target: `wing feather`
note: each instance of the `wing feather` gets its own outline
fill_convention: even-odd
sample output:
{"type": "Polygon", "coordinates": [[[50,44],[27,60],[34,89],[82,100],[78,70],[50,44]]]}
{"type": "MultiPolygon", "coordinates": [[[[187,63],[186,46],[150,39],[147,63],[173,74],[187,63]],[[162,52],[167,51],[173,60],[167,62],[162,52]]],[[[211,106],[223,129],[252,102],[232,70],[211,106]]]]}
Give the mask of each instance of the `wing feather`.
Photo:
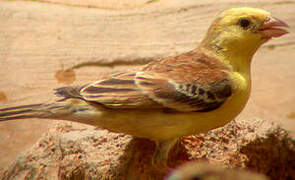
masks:
{"type": "Polygon", "coordinates": [[[136,83],[150,98],[166,107],[179,111],[209,111],[217,108],[225,102],[227,98],[231,96],[232,92],[231,80],[227,72],[230,69],[216,59],[211,58],[197,51],[198,52],[191,52],[177,56],[171,59],[166,59],[159,62],[152,63],[145,67],[142,72],[138,72],[136,75],[136,83]]]}
{"type": "Polygon", "coordinates": [[[127,72],[125,73],[121,73],[115,74],[108,78],[100,80],[85,87],[80,90],[80,94],[85,100],[95,102],[102,104],[107,107],[112,108],[157,108],[161,107],[161,106],[142,93],[141,89],[135,84],[135,74],[137,73],[131,72],[127,72]]]}
{"type": "Polygon", "coordinates": [[[108,77],[79,88],[70,87],[60,88],[57,90],[57,94],[65,98],[74,97],[101,104],[109,108],[129,108],[138,109],[142,108],[151,109],[172,109],[176,111],[186,112],[191,111],[209,111],[217,108],[223,104],[232,93],[231,81],[227,72],[228,68],[218,60],[209,57],[197,51],[193,51],[176,57],[163,59],[149,63],[138,72],[126,72],[114,74],[108,77]]]}

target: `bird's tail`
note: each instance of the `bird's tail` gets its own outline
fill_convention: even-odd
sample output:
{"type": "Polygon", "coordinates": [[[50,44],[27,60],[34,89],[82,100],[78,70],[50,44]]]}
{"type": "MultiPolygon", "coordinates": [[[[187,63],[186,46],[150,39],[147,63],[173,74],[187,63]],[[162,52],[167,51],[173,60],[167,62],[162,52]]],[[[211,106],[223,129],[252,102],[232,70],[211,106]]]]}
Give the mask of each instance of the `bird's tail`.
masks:
{"type": "Polygon", "coordinates": [[[44,111],[44,106],[47,106],[44,104],[30,104],[32,105],[27,105],[11,107],[0,109],[0,121],[4,121],[11,120],[28,118],[41,117],[47,117],[51,114],[50,113],[49,111],[44,111]]]}
{"type": "Polygon", "coordinates": [[[26,105],[11,107],[0,109],[0,121],[5,121],[10,120],[30,118],[39,118],[60,119],[64,119],[66,120],[71,119],[70,115],[76,112],[83,111],[90,109],[95,109],[90,106],[87,102],[82,99],[79,93],[81,87],[63,87],[57,89],[55,94],[59,97],[62,97],[62,99],[49,103],[36,104],[26,105]]]}
{"type": "Polygon", "coordinates": [[[18,119],[37,118],[55,119],[64,120],[75,121],[85,123],[83,120],[89,118],[97,118],[97,113],[100,114],[99,107],[95,104],[88,102],[78,98],[65,98],[57,101],[40,104],[36,104],[26,105],[11,107],[0,109],[0,121],[14,120],[18,119]]]}

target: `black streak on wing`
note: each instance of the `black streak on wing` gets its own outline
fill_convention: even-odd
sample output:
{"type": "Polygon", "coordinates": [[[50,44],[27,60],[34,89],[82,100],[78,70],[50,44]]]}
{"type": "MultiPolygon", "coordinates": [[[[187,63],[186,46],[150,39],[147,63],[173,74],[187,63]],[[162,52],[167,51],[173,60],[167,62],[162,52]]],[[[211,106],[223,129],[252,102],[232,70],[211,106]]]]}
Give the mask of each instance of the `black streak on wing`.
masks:
{"type": "Polygon", "coordinates": [[[213,100],[215,100],[216,99],[213,93],[209,91],[207,93],[206,91],[208,99],[213,100]]]}
{"type": "Polygon", "coordinates": [[[192,85],[191,92],[194,96],[197,95],[197,91],[196,93],[197,89],[197,86],[196,85],[192,85]]]}
{"type": "Polygon", "coordinates": [[[60,96],[58,97],[63,97],[67,99],[68,98],[77,98],[84,99],[81,96],[80,92],[81,88],[84,88],[82,87],[74,87],[68,86],[70,87],[63,87],[55,89],[56,93],[55,91],[55,95],[60,96]]]}
{"type": "Polygon", "coordinates": [[[208,103],[203,109],[195,111],[198,112],[208,112],[216,109],[222,105],[224,103],[222,102],[217,102],[213,103],[208,103]]]}
{"type": "Polygon", "coordinates": [[[188,96],[184,94],[179,92],[173,93],[161,92],[157,92],[156,95],[157,96],[164,99],[169,99],[173,100],[177,102],[183,103],[189,105],[193,107],[197,107],[197,109],[203,109],[204,106],[206,106],[206,102],[200,98],[188,96]]]}
{"type": "Polygon", "coordinates": [[[205,91],[204,89],[200,88],[199,89],[199,95],[204,95],[205,91]]]}
{"type": "Polygon", "coordinates": [[[83,90],[87,93],[97,93],[95,94],[100,93],[106,93],[121,92],[126,92],[135,91],[135,89],[123,88],[117,88],[119,89],[113,88],[106,88],[91,86],[90,86],[85,89],[83,90]]]}
{"type": "Polygon", "coordinates": [[[136,77],[136,79],[145,80],[150,80],[148,81],[152,80],[150,78],[146,78],[142,77],[138,76],[140,77],[136,77]]]}
{"type": "Polygon", "coordinates": [[[232,92],[231,90],[231,86],[227,84],[229,82],[225,82],[223,81],[218,83],[211,86],[211,88],[206,90],[202,88],[195,84],[185,84],[179,85],[180,90],[182,86],[182,91],[167,92],[161,91],[157,91],[156,94],[159,98],[164,98],[162,99],[170,100],[188,105],[200,112],[205,112],[213,110],[217,108],[222,105],[229,96],[231,96],[232,92]],[[193,96],[188,95],[193,93],[193,96]],[[185,93],[181,92],[183,91],[187,92],[185,93]]]}
{"type": "Polygon", "coordinates": [[[154,86],[155,84],[148,82],[139,82],[140,85],[147,86],[154,86]]]}
{"type": "Polygon", "coordinates": [[[123,85],[130,84],[134,84],[134,80],[125,80],[119,79],[112,78],[108,79],[97,84],[102,85],[116,85],[118,84],[123,85]]]}
{"type": "Polygon", "coordinates": [[[231,96],[232,92],[231,86],[229,85],[224,85],[221,91],[217,91],[216,94],[217,98],[226,98],[230,96],[231,96]]]}

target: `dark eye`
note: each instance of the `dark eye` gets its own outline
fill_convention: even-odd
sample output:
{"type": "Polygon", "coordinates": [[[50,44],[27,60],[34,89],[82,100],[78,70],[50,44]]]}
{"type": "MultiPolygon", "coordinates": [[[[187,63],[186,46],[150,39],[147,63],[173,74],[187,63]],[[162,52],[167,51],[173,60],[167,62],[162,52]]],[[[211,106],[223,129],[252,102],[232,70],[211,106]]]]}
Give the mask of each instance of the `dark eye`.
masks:
{"type": "Polygon", "coordinates": [[[249,26],[251,23],[251,21],[247,18],[241,18],[238,23],[241,27],[245,28],[249,27],[249,26]]]}

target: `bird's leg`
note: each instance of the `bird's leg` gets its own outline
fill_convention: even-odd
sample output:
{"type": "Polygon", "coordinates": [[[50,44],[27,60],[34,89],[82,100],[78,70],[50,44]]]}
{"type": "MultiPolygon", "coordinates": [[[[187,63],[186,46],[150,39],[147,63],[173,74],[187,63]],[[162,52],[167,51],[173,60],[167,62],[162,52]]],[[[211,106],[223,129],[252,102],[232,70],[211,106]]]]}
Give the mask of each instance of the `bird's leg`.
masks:
{"type": "Polygon", "coordinates": [[[170,151],[178,141],[178,138],[169,140],[162,141],[158,141],[156,142],[156,146],[155,151],[152,158],[152,165],[158,169],[164,170],[168,170],[169,168],[168,163],[169,153],[170,151]]]}

